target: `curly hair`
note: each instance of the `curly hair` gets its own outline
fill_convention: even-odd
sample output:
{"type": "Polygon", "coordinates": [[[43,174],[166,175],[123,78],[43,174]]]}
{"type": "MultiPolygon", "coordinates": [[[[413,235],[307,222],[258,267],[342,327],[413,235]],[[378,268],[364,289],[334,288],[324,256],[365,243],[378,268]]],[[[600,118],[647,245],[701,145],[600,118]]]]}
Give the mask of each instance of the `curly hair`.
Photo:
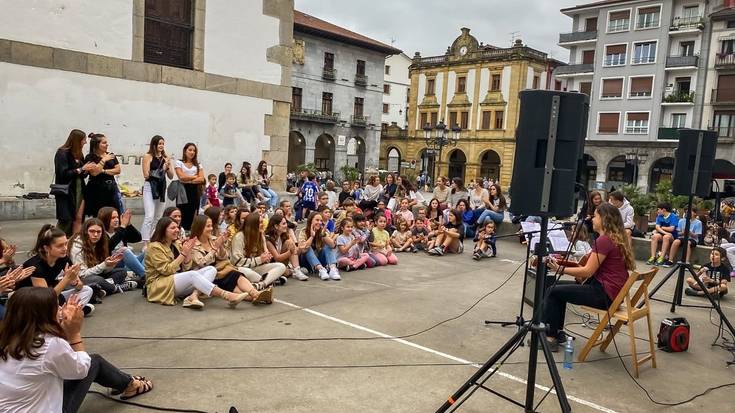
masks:
{"type": "Polygon", "coordinates": [[[624,258],[626,269],[631,270],[635,270],[635,258],[631,246],[625,233],[621,215],[618,208],[608,203],[603,203],[596,207],[595,212],[600,216],[602,231],[618,247],[624,258]]]}

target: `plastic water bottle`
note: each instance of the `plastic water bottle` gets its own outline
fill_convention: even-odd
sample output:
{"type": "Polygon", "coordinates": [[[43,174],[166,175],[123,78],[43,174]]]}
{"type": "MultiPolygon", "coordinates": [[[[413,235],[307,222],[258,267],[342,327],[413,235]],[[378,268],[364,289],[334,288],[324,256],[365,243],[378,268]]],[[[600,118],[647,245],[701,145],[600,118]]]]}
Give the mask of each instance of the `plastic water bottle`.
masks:
{"type": "Polygon", "coordinates": [[[563,365],[564,369],[569,369],[570,371],[573,367],[574,351],[573,338],[568,336],[564,348],[564,361],[563,365]]]}

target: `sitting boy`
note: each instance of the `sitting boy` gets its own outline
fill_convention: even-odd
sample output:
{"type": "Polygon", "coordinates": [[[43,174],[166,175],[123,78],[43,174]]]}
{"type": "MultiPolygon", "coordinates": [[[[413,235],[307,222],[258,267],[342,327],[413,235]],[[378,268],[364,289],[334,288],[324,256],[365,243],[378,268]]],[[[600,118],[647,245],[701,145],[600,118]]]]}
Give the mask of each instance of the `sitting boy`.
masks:
{"type": "Polygon", "coordinates": [[[678,217],[672,212],[670,203],[662,202],[657,205],[657,215],[655,228],[651,237],[651,255],[645,264],[652,265],[665,265],[663,264],[673,265],[667,257],[668,251],[671,244],[677,237],[677,233],[678,217]],[[660,254],[657,253],[659,242],[661,246],[660,254]]]}
{"type": "MultiPolygon", "coordinates": [[[[698,218],[696,208],[692,207],[692,214],[690,217],[689,245],[687,249],[686,262],[690,261],[691,254],[698,244],[703,233],[702,223],[698,218]]],[[[677,260],[678,258],[677,253],[681,245],[684,241],[686,217],[679,219],[677,230],[679,236],[672,244],[669,253],[669,259],[663,263],[664,266],[670,266],[673,260],[677,260]]]]}

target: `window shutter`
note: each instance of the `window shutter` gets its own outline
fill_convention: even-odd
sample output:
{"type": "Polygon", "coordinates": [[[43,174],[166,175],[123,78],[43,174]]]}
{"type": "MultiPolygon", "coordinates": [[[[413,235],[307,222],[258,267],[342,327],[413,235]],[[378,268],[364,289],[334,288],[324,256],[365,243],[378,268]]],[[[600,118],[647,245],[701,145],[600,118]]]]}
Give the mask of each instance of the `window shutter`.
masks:
{"type": "Polygon", "coordinates": [[[648,113],[639,112],[635,112],[633,113],[628,113],[627,116],[627,120],[630,121],[646,121],[650,118],[648,113]]]}
{"type": "Polygon", "coordinates": [[[616,113],[601,113],[599,120],[599,126],[598,128],[600,133],[618,133],[619,120],[620,114],[616,113]]]}
{"type": "Polygon", "coordinates": [[[591,82],[581,82],[579,86],[579,90],[581,94],[582,93],[589,95],[587,96],[591,96],[592,84],[591,82]]]}
{"type": "Polygon", "coordinates": [[[603,81],[602,92],[603,96],[621,96],[622,94],[623,83],[623,79],[605,79],[603,81]]]}
{"type": "Polygon", "coordinates": [[[652,87],[653,77],[637,77],[631,79],[631,93],[635,93],[646,92],[650,93],[652,91],[652,87]]]}
{"type": "Polygon", "coordinates": [[[617,54],[624,54],[626,53],[627,45],[613,45],[611,46],[607,46],[606,50],[606,54],[608,55],[617,54]]]}
{"type": "Polygon", "coordinates": [[[630,18],[630,12],[631,11],[627,10],[625,11],[621,11],[610,13],[610,15],[609,19],[612,21],[613,20],[628,19],[630,18]]]}
{"type": "Polygon", "coordinates": [[[659,13],[660,11],[660,7],[656,6],[657,7],[647,7],[639,9],[638,13],[641,14],[659,13]]]}

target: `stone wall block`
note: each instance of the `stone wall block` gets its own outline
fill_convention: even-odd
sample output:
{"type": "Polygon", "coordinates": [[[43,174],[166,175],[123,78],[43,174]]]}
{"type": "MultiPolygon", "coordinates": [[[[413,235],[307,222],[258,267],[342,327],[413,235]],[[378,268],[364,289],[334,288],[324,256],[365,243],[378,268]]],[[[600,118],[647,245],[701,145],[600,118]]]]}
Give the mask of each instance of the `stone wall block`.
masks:
{"type": "Polygon", "coordinates": [[[11,41],[6,39],[0,39],[0,61],[10,61],[11,57],[11,41]]]}
{"type": "Polygon", "coordinates": [[[130,61],[123,61],[123,76],[125,79],[155,83],[161,83],[161,66],[159,65],[130,61]]]}
{"type": "Polygon", "coordinates": [[[205,74],[205,89],[211,91],[234,94],[237,93],[237,79],[231,77],[212,74],[205,74]]]}
{"type": "Polygon", "coordinates": [[[44,46],[20,42],[12,42],[11,47],[11,63],[48,68],[53,68],[53,48],[44,46]]]}
{"type": "Polygon", "coordinates": [[[98,75],[119,78],[123,78],[123,60],[106,56],[89,54],[87,58],[87,73],[94,75],[98,75]]]}
{"type": "Polygon", "coordinates": [[[87,54],[85,53],[62,49],[55,49],[53,55],[53,67],[56,69],[78,72],[85,72],[87,68],[87,54]]]}
{"type": "Polygon", "coordinates": [[[289,132],[289,122],[288,118],[266,115],[265,118],[265,128],[264,126],[265,135],[274,136],[288,136],[289,132]]]}
{"type": "Polygon", "coordinates": [[[162,66],[161,81],[162,83],[198,89],[205,89],[205,76],[203,72],[201,72],[184,69],[167,66],[162,66]]]}
{"type": "Polygon", "coordinates": [[[258,82],[245,79],[237,79],[237,93],[241,95],[256,97],[260,98],[263,97],[263,83],[258,82]]]}

